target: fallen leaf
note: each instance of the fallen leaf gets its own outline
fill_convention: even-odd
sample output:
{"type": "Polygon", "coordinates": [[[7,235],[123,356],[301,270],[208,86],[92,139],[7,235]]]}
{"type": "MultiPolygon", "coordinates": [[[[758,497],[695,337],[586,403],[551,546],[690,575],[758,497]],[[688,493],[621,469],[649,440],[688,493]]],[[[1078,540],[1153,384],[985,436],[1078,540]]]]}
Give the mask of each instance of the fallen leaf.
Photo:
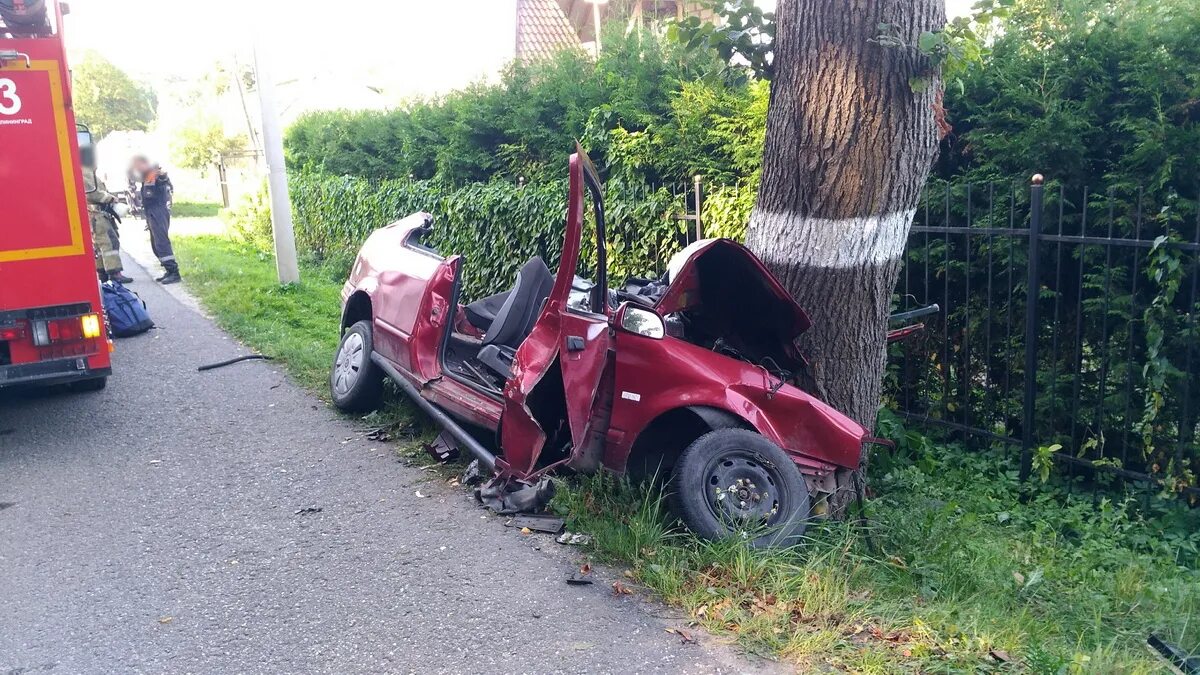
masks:
{"type": "Polygon", "coordinates": [[[526,535],[532,534],[532,530],[530,528],[526,527],[522,527],[520,531],[521,534],[526,535]]]}
{"type": "Polygon", "coordinates": [[[1025,582],[1025,578],[1024,575],[1017,571],[1013,571],[1013,577],[1016,582],[1018,586],[1024,586],[1025,582]]]}
{"type": "Polygon", "coordinates": [[[615,595],[631,595],[634,591],[620,581],[614,581],[612,585],[613,590],[615,595]]]}
{"type": "Polygon", "coordinates": [[[158,619],[159,624],[170,624],[173,620],[173,616],[163,616],[158,619]]]}
{"type": "Polygon", "coordinates": [[[635,573],[631,570],[627,569],[623,571],[623,575],[628,578],[631,579],[635,579],[636,577],[635,573]]]}
{"type": "Polygon", "coordinates": [[[585,575],[590,573],[592,568],[589,563],[584,563],[580,568],[580,573],[585,575]]]}
{"type": "Polygon", "coordinates": [[[997,649],[989,650],[989,655],[995,660],[1003,663],[1011,661],[1011,657],[1005,651],[997,649]]]}

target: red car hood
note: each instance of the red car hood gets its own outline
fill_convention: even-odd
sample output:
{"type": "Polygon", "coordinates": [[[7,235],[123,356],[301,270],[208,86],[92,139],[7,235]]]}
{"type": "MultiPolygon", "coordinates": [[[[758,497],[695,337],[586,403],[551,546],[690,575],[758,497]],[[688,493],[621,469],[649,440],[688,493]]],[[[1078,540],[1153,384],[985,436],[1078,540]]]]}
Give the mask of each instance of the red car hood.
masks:
{"type": "Polygon", "coordinates": [[[680,311],[699,301],[699,279],[697,264],[704,256],[719,250],[725,256],[733,256],[757,272],[756,277],[762,281],[759,289],[747,288],[747,292],[765,293],[772,297],[773,315],[778,322],[778,337],[789,343],[812,326],[810,318],[759,258],[743,245],[731,239],[721,238],[717,239],[703,239],[692,243],[673,256],[668,265],[669,288],[655,305],[657,311],[664,315],[680,311]]]}

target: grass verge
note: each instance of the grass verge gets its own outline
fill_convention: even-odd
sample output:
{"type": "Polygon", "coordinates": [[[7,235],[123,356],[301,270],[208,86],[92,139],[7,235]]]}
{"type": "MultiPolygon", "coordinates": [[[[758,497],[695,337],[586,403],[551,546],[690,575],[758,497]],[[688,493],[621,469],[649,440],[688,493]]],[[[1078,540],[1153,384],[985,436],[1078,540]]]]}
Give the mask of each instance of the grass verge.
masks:
{"type": "Polygon", "coordinates": [[[200,202],[178,201],[173,203],[172,208],[172,216],[176,218],[201,217],[214,217],[218,216],[222,205],[218,203],[200,202]]]}
{"type": "MultiPolygon", "coordinates": [[[[876,496],[868,501],[870,536],[845,523],[818,523],[803,548],[755,552],[736,542],[703,542],[681,530],[666,512],[659,493],[603,475],[565,481],[553,506],[568,518],[570,528],[593,534],[594,555],[627,566],[634,581],[690,613],[697,625],[732,638],[747,649],[781,656],[806,669],[841,669],[857,672],[1163,672],[1165,667],[1142,646],[1151,630],[1186,649],[1200,647],[1200,512],[1188,512],[1167,501],[1142,504],[1067,494],[1056,486],[1021,487],[1011,460],[995,452],[971,452],[932,442],[884,416],[884,431],[901,442],[896,453],[876,459],[870,481],[876,496]]],[[[251,346],[280,360],[297,380],[323,396],[329,359],[336,345],[342,268],[305,265],[301,284],[282,289],[275,281],[273,259],[222,238],[181,238],[175,247],[189,273],[185,282],[222,326],[251,346]]],[[[402,407],[389,419],[409,417],[402,407]]]]}

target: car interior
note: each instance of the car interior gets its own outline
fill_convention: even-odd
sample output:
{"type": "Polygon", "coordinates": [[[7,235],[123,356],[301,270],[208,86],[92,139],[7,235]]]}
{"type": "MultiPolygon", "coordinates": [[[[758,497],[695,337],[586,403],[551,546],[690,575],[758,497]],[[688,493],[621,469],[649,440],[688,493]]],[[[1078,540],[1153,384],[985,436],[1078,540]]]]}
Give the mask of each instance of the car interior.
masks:
{"type": "Polygon", "coordinates": [[[512,288],[477,300],[464,306],[463,311],[466,321],[481,337],[453,329],[447,337],[443,360],[444,367],[453,374],[493,394],[498,394],[511,373],[512,362],[517,348],[530,333],[553,287],[554,277],[543,260],[535,256],[527,261],[518,271],[512,288]]]}

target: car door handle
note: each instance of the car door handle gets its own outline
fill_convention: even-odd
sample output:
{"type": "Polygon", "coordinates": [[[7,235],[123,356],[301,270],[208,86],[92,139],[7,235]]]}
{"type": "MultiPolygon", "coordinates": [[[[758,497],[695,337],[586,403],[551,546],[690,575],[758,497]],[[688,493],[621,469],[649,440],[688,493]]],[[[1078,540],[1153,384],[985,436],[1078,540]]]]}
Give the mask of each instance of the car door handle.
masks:
{"type": "Polygon", "coordinates": [[[576,352],[583,351],[585,347],[584,339],[580,336],[574,336],[572,335],[567,337],[567,350],[570,352],[576,352]]]}

